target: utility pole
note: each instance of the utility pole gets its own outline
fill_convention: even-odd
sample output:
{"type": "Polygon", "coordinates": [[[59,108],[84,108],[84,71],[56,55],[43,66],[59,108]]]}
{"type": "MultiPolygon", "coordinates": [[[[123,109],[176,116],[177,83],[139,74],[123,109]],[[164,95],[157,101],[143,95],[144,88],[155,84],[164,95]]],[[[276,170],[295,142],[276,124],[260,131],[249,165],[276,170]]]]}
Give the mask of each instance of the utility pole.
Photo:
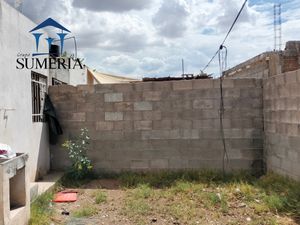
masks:
{"type": "Polygon", "coordinates": [[[182,76],[183,78],[185,73],[184,72],[184,59],[182,59],[182,76]]]}
{"type": "Polygon", "coordinates": [[[274,51],[280,51],[282,43],[281,42],[282,38],[282,34],[281,23],[282,25],[281,18],[281,4],[274,4],[274,51]]]}

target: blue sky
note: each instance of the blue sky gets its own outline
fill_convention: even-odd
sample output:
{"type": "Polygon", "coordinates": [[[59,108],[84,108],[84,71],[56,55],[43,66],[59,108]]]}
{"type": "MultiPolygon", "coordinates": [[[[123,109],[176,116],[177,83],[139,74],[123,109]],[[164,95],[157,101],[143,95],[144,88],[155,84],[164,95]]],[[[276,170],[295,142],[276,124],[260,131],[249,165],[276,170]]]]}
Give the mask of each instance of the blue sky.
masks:
{"type": "MultiPolygon", "coordinates": [[[[38,24],[49,17],[55,19],[70,30],[76,37],[78,44],[79,55],[85,59],[86,64],[92,68],[105,72],[135,77],[181,75],[181,58],[185,59],[186,73],[199,73],[201,68],[207,63],[220,44],[243,2],[239,0],[103,0],[52,0],[50,5],[48,0],[24,0],[21,8],[23,13],[38,24]]],[[[249,1],[238,22],[225,44],[228,49],[228,67],[233,66],[260,53],[273,50],[273,3],[282,3],[282,31],[283,43],[289,40],[299,40],[300,18],[300,0],[283,1],[275,0],[249,0],[249,1]]],[[[214,61],[206,71],[218,77],[218,68],[217,61],[214,61]]],[[[74,51],[73,45],[71,41],[67,45],[69,53],[74,51]]]]}

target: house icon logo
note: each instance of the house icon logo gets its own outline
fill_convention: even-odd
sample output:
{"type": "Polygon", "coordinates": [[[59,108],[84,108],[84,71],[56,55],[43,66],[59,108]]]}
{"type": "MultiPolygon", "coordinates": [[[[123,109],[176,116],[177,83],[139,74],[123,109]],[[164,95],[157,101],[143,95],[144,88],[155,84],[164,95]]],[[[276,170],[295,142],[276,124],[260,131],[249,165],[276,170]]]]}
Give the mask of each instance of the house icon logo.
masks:
{"type": "Polygon", "coordinates": [[[71,32],[66,28],[51,18],[49,18],[45,20],[45,21],[38,25],[36,27],[29,31],[34,37],[36,46],[35,45],[36,51],[37,52],[32,53],[32,56],[47,55],[48,55],[52,44],[53,44],[54,41],[59,41],[60,45],[60,54],[64,53],[63,52],[64,42],[66,36],[71,32]],[[48,47],[49,51],[45,53],[46,52],[39,52],[39,45],[41,38],[43,38],[42,36],[46,34],[39,32],[39,30],[44,28],[46,27],[53,27],[59,30],[60,30],[60,32],[55,34],[57,34],[57,39],[56,39],[52,37],[44,37],[47,41],[48,43],[48,47]]]}

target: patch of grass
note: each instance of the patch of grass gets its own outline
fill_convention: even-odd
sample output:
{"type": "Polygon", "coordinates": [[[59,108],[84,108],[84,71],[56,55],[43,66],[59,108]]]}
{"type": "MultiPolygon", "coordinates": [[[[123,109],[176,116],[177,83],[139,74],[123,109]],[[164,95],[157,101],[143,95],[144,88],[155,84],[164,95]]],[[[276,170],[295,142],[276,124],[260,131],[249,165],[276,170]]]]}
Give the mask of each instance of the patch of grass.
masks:
{"type": "Polygon", "coordinates": [[[178,181],[171,187],[171,191],[176,194],[177,193],[186,193],[192,190],[193,184],[189,182],[185,181],[178,181]]]}
{"type": "Polygon", "coordinates": [[[127,200],[126,206],[126,210],[128,215],[133,215],[131,216],[140,215],[146,215],[150,212],[150,208],[151,209],[149,205],[145,200],[141,199],[132,199],[128,201],[127,200]]]}
{"type": "Polygon", "coordinates": [[[52,198],[53,198],[53,193],[49,192],[46,192],[38,197],[31,205],[31,217],[29,221],[29,224],[32,225],[38,225],[42,224],[45,225],[49,225],[51,224],[51,220],[50,218],[53,212],[53,211],[50,206],[52,198]]]}
{"type": "Polygon", "coordinates": [[[288,178],[282,177],[282,176],[270,173],[260,178],[255,185],[257,186],[265,192],[265,196],[263,198],[264,202],[268,205],[271,210],[281,212],[292,214],[299,218],[300,216],[300,183],[292,180],[288,178]]]}
{"type": "Polygon", "coordinates": [[[138,186],[132,193],[133,197],[136,199],[140,198],[144,199],[148,198],[153,194],[153,190],[149,185],[145,184],[140,184],[142,185],[138,185],[138,186]]]}
{"type": "Polygon", "coordinates": [[[255,220],[251,221],[250,225],[279,225],[274,218],[269,218],[265,217],[263,218],[253,219],[255,220]]]}
{"type": "Polygon", "coordinates": [[[247,183],[242,182],[238,187],[239,187],[240,191],[240,192],[242,195],[244,199],[245,200],[249,202],[255,200],[256,197],[257,199],[257,195],[258,193],[254,186],[247,183]]]}
{"type": "Polygon", "coordinates": [[[232,173],[227,174],[223,175],[221,172],[217,171],[210,170],[194,171],[190,170],[186,171],[182,171],[172,172],[168,171],[152,172],[143,173],[125,172],[121,173],[117,176],[120,180],[122,185],[127,188],[137,187],[140,184],[149,184],[149,186],[157,188],[162,188],[169,187],[173,185],[178,181],[189,182],[193,182],[213,184],[219,184],[231,182],[244,181],[254,180],[255,179],[250,173],[243,171],[232,173]]]}
{"type": "Polygon", "coordinates": [[[104,203],[107,202],[107,194],[101,190],[97,190],[93,193],[93,197],[95,198],[95,203],[98,204],[104,203]]]}
{"type": "Polygon", "coordinates": [[[287,198],[276,195],[266,195],[265,197],[264,195],[264,200],[266,204],[269,208],[270,209],[274,211],[274,210],[277,211],[283,211],[284,209],[285,204],[286,200],[286,199],[287,198]]]}
{"type": "Polygon", "coordinates": [[[97,214],[98,212],[97,208],[94,206],[88,205],[84,205],[79,209],[75,210],[73,213],[74,217],[80,218],[83,217],[90,217],[97,214]]]}
{"type": "Polygon", "coordinates": [[[268,204],[267,206],[264,202],[256,203],[258,202],[254,202],[249,205],[249,206],[254,209],[254,212],[258,214],[264,213],[269,211],[269,209],[268,204]]]}

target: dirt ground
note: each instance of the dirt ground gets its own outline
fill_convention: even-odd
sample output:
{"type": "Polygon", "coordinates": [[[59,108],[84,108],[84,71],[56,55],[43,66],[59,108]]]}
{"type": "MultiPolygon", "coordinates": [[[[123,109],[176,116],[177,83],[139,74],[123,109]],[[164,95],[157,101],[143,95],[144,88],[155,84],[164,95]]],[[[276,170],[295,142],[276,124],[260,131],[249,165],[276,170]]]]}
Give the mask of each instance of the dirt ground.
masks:
{"type": "Polygon", "coordinates": [[[260,199],[255,199],[247,202],[244,197],[239,197],[238,193],[239,189],[235,187],[231,188],[232,194],[228,191],[226,195],[226,202],[222,198],[220,193],[225,191],[219,187],[211,187],[192,185],[182,183],[173,188],[154,189],[145,186],[131,189],[121,188],[118,180],[110,179],[101,179],[99,180],[94,180],[76,189],[71,189],[78,192],[78,201],[71,203],[52,203],[51,207],[55,210],[51,219],[54,224],[81,225],[140,225],[144,224],[167,225],[182,225],[211,224],[215,225],[232,224],[275,224],[294,225],[299,224],[291,218],[271,212],[267,209],[260,207],[260,199]],[[95,201],[95,192],[105,193],[102,202],[97,204],[95,201]],[[88,209],[85,214],[77,214],[83,209],[88,209]],[[69,215],[62,215],[62,211],[69,212],[69,215]],[[210,196],[208,199],[204,196],[210,196]]]}

